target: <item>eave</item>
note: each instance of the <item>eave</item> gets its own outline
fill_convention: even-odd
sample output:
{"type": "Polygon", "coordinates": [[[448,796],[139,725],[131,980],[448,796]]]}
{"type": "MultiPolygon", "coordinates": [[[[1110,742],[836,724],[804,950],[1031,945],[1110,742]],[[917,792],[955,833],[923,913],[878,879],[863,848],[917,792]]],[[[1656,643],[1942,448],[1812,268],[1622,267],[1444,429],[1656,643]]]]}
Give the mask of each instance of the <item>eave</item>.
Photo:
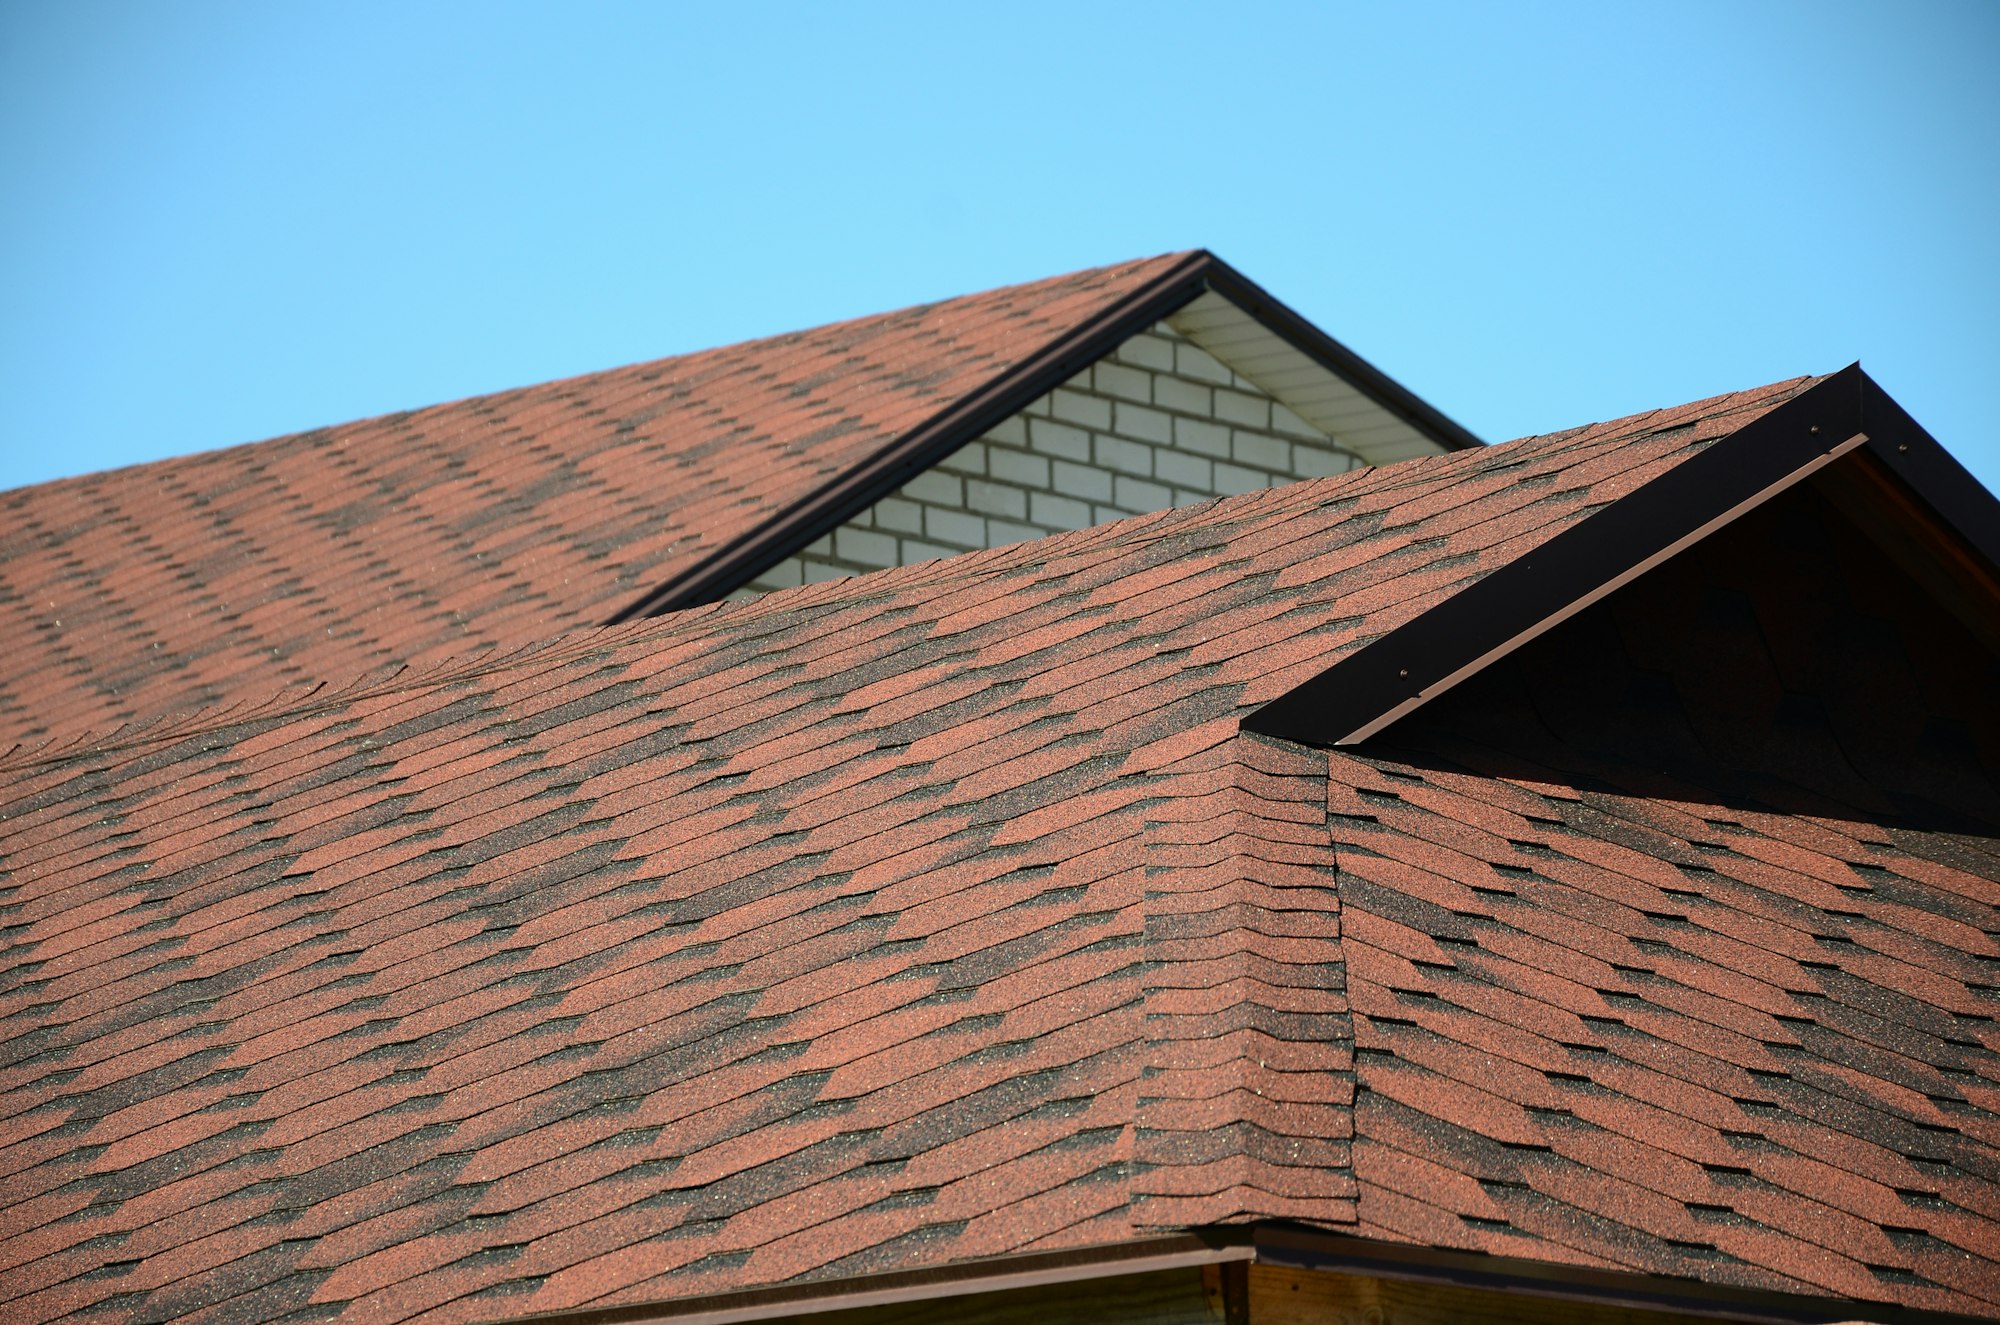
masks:
{"type": "Polygon", "coordinates": [[[1052,1252],[990,1257],[912,1270],[516,1318],[540,1325],[736,1325],[874,1307],[906,1306],[1116,1277],[1202,1267],[1220,1270],[1220,1304],[1230,1325],[1254,1325],[1260,1317],[1243,1286],[1248,1267],[1354,1276],[1468,1289],[1516,1300],[1525,1320],[1540,1302],[1550,1309],[1663,1312],[1766,1325],[1823,1325],[1862,1318],[1884,1325],[1966,1325],[1977,1317],[1870,1302],[1737,1287],[1695,1280],[1402,1244],[1298,1225],[1259,1224],[1210,1227],[1160,1237],[1052,1252]]]}

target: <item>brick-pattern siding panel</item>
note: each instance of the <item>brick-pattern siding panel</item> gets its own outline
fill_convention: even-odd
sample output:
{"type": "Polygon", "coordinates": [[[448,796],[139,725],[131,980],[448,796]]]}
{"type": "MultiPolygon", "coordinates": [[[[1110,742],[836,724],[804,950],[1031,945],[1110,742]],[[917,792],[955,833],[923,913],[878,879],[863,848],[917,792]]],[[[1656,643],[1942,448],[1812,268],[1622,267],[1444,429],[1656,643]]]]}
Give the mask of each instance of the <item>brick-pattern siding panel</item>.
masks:
{"type": "Polygon", "coordinates": [[[1362,467],[1363,461],[1162,321],[836,530],[761,574],[739,597],[1029,540],[1136,515],[1362,467]]]}

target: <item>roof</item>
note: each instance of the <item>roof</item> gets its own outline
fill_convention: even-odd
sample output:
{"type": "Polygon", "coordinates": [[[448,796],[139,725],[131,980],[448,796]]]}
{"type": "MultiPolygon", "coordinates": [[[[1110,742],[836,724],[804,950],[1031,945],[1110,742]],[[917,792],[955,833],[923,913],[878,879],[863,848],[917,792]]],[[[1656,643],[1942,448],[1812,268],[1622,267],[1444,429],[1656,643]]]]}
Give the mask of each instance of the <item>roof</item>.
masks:
{"type": "Polygon", "coordinates": [[[1840,539],[1842,516],[1818,489],[1803,488],[1753,514],[1333,763],[1330,804],[1364,1096],[1355,1117],[1363,1234],[1499,1254],[1649,1266],[1665,1276],[1749,1263],[1834,1296],[1991,1311],[2000,1271],[1991,1261],[2000,1190],[1991,1054],[2000,968],[2000,713],[1989,698],[2000,664],[1894,567],[1840,539]],[[1836,665],[1812,655],[1861,621],[1870,641],[1836,665]],[[1868,703],[1839,702],[1858,674],[1868,677],[1868,703]]]}
{"type": "Polygon", "coordinates": [[[948,405],[1132,296],[1183,260],[1173,255],[772,338],[224,450],[20,490],[4,496],[6,638],[32,643],[33,661],[0,680],[0,712],[24,735],[108,723],[390,665],[422,663],[492,644],[522,644],[602,619],[891,444],[948,405]]]}
{"type": "Polygon", "coordinates": [[[116,724],[454,657],[722,597],[1146,326],[1204,296],[1238,312],[1227,330],[1289,372],[1326,379],[1349,405],[1451,447],[1477,445],[1471,436],[1203,251],[1111,266],[799,332],[193,456],[0,493],[0,632],[16,665],[0,678],[0,745],[116,724]]]}
{"type": "Polygon", "coordinates": [[[1123,1245],[1159,1230],[1276,1219],[1399,1242],[1950,1311],[2000,1311],[1990,1221],[2000,1216],[1994,856],[1929,828],[1843,835],[1824,816],[1727,811],[1730,854],[1710,851],[1717,828],[1643,787],[1446,767],[1408,747],[1329,751],[1244,730],[1244,721],[1797,400],[1824,400],[1805,379],[1608,424],[1256,493],[1013,547],[562,636],[531,648],[257,707],[215,710],[0,760],[6,920],[0,1051],[0,1295],[11,1318],[481,1320],[815,1282],[1030,1252],[1123,1245]],[[1925,1035],[1861,1055],[1860,1020],[1918,1008],[1925,1035]],[[1680,861],[1711,868],[1712,908],[1673,901],[1680,861]],[[1853,943],[1849,987],[1826,979],[1818,931],[1853,943]],[[1783,990],[1827,992],[1810,1039],[1783,990]],[[1672,923],[1672,948],[1638,963],[1626,950],[1672,923]]]}

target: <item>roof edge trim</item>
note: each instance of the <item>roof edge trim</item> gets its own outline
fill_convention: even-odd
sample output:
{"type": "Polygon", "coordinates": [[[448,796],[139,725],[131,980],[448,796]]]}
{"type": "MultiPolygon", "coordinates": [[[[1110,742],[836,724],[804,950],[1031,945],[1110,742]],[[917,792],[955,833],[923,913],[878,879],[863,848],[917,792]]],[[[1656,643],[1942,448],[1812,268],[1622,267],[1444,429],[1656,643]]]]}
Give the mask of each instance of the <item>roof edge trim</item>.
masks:
{"type": "Polygon", "coordinates": [[[1124,340],[1173,313],[1200,294],[1215,258],[1204,250],[1195,250],[1166,272],[976,390],[958,398],[938,414],[898,438],[870,461],[838,478],[605,619],[607,626],[717,601],[787,555],[831,531],[979,435],[1109,352],[1124,340]]]}
{"type": "Polygon", "coordinates": [[[1440,680],[1374,718],[1336,743],[1342,745],[1356,744],[1378,733],[1396,720],[1560,624],[1679,553],[1800,482],[1819,469],[1866,443],[1866,434],[1856,433],[1807,463],[1781,477],[1759,491],[1585,592],[1440,680]]]}
{"type": "Polygon", "coordinates": [[[521,1319],[541,1325],[644,1325],[671,1320],[682,1325],[727,1325],[833,1311],[908,1303],[1255,1259],[1245,1230],[1213,1230],[1058,1252],[1006,1255],[915,1270],[754,1289],[674,1300],[539,1314],[521,1319]]]}
{"type": "Polygon", "coordinates": [[[1858,1312],[1885,1325],[1965,1325],[1977,1317],[1860,1299],[1827,1297],[1394,1242],[1297,1224],[1261,1223],[1203,1228],[1177,1234],[1059,1252],[1005,1255],[914,1270],[749,1289],[680,1299],[552,1312],[512,1318],[537,1325],[730,1325],[869,1307],[905,1304],[1203,1266],[1242,1263],[1450,1286],[1552,1301],[1689,1314],[1768,1325],[1814,1325],[1853,1320],[1858,1312]]]}
{"type": "Polygon", "coordinates": [[[826,534],[1104,356],[1126,340],[1172,315],[1212,288],[1314,360],[1449,451],[1483,447],[1481,440],[1287,307],[1207,250],[1192,250],[1166,272],[889,444],[880,454],[628,604],[602,622],[611,625],[713,602],[754,579],[772,564],[826,534]]]}
{"type": "Polygon", "coordinates": [[[1724,1320],[1790,1325],[1851,1321],[1859,1317],[1886,1325],[1959,1325],[1979,1318],[1867,1300],[1825,1297],[1735,1286],[1702,1279],[1670,1277],[1383,1241],[1301,1226],[1259,1225],[1253,1236],[1254,1263],[1277,1267],[1335,1272],[1467,1288],[1549,1300],[1715,1317],[1724,1320]]]}
{"type": "Polygon", "coordinates": [[[1683,549],[1716,531],[1848,453],[1865,446],[1959,537],[1989,563],[2000,566],[2000,504],[1855,364],[1839,371],[1715,442],[1705,450],[1467,587],[1245,717],[1243,729],[1314,745],[1345,746],[1362,741],[1683,549]]]}
{"type": "Polygon", "coordinates": [[[1480,438],[1408,389],[1212,254],[1209,287],[1388,411],[1449,451],[1481,449],[1485,444],[1480,438]]]}

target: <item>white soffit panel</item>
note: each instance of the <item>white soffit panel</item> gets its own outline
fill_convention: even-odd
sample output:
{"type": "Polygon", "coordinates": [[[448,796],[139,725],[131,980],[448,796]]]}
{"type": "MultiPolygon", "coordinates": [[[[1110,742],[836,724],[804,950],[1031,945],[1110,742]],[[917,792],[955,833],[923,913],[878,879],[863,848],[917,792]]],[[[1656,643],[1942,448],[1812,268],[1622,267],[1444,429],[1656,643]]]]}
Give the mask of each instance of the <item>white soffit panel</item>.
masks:
{"type": "Polygon", "coordinates": [[[1212,289],[1167,319],[1176,330],[1233,371],[1252,382],[1334,440],[1371,464],[1384,464],[1423,455],[1443,454],[1444,448],[1212,289]]]}

